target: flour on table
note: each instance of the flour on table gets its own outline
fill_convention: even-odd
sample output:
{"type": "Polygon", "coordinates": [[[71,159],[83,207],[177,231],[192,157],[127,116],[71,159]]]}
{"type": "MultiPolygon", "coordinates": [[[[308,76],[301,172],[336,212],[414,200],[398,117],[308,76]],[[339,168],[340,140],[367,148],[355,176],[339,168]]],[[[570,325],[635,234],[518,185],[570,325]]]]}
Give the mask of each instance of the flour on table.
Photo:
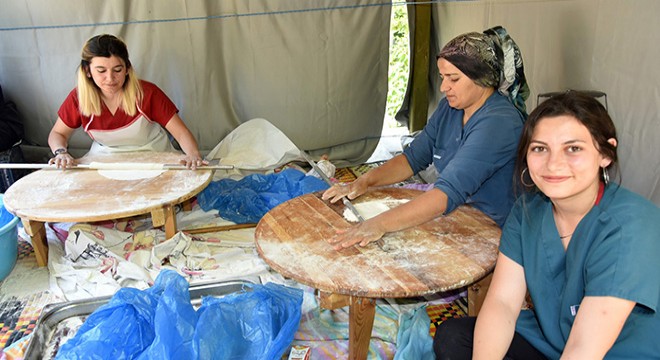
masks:
{"type": "Polygon", "coordinates": [[[161,174],[166,171],[165,169],[155,170],[119,170],[99,169],[98,172],[101,176],[111,179],[120,180],[135,180],[151,178],[157,177],[161,174]]]}
{"type": "MultiPolygon", "coordinates": [[[[354,204],[354,206],[360,214],[366,220],[374,217],[390,209],[398,206],[409,201],[408,199],[393,199],[383,199],[354,204]]],[[[352,222],[357,222],[359,221],[355,215],[350,209],[346,208],[344,211],[343,216],[347,221],[352,222]]]]}

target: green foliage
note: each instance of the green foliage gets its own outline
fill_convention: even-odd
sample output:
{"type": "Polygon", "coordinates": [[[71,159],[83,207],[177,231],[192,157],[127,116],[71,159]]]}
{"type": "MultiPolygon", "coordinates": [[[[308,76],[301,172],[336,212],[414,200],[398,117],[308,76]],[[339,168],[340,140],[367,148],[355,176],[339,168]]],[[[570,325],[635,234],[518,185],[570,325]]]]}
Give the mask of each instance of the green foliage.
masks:
{"type": "Polygon", "coordinates": [[[394,120],[394,116],[401,105],[403,101],[408,83],[409,69],[409,32],[407,11],[405,5],[400,5],[392,7],[392,16],[390,30],[390,50],[388,80],[388,89],[385,126],[390,127],[395,127],[400,126],[394,120]]]}

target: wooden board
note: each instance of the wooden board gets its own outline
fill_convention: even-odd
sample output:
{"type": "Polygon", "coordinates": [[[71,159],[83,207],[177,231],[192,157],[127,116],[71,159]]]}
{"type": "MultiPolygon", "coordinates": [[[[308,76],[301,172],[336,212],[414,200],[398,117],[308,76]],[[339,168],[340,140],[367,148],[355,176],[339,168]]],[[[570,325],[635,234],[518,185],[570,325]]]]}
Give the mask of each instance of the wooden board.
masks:
{"type": "MultiPolygon", "coordinates": [[[[496,261],[501,230],[493,221],[478,210],[468,206],[462,206],[447,216],[443,216],[418,226],[386,235],[384,250],[372,243],[364,247],[356,246],[338,251],[334,250],[326,240],[333,236],[337,229],[352,226],[343,216],[344,204],[331,204],[320,199],[320,193],[304,195],[281,204],[267,213],[258,224],[255,233],[257,251],[267,264],[283,275],[325,292],[362,297],[386,298],[413,297],[467,286],[482,278],[493,269],[496,261]]],[[[420,191],[401,188],[382,188],[370,191],[352,202],[357,205],[369,201],[388,201],[394,199],[413,199],[420,191]]]]}
{"type": "MultiPolygon", "coordinates": [[[[134,180],[117,180],[104,177],[96,170],[39,170],[20,179],[7,190],[4,200],[7,209],[23,219],[46,222],[84,222],[114,219],[161,211],[164,206],[177,204],[189,199],[206,187],[212,178],[212,171],[168,170],[153,178],[134,180]]],[[[182,155],[178,153],[164,152],[134,152],[102,155],[80,159],[80,163],[101,162],[117,163],[122,162],[177,164],[182,155]]]]}

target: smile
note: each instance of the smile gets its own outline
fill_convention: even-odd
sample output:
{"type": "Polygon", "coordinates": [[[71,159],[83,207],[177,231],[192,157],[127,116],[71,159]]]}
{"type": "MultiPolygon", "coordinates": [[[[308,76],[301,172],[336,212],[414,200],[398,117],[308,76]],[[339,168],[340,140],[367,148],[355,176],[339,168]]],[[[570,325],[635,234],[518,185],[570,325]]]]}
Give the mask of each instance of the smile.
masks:
{"type": "Polygon", "coordinates": [[[549,183],[557,183],[562,182],[570,178],[569,176],[542,176],[543,180],[549,183]]]}

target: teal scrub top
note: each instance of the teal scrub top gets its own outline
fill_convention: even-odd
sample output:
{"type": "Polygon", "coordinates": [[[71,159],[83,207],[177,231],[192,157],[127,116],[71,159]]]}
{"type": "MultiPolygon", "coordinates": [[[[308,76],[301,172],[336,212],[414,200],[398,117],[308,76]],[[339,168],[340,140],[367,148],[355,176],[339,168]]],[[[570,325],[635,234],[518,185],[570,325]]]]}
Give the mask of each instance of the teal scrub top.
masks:
{"type": "Polygon", "coordinates": [[[610,296],[633,301],[637,303],[613,346],[606,355],[606,359],[647,359],[660,358],[660,317],[658,310],[660,299],[660,208],[638,195],[616,184],[610,183],[605,190],[602,198],[578,224],[566,252],[559,237],[552,212],[552,205],[548,198],[539,193],[525,195],[518,199],[503,229],[500,247],[500,252],[523,267],[527,285],[534,306],[534,310],[523,310],[517,320],[516,331],[550,359],[558,359],[563,351],[580,304],[584,296],[610,296]]]}

